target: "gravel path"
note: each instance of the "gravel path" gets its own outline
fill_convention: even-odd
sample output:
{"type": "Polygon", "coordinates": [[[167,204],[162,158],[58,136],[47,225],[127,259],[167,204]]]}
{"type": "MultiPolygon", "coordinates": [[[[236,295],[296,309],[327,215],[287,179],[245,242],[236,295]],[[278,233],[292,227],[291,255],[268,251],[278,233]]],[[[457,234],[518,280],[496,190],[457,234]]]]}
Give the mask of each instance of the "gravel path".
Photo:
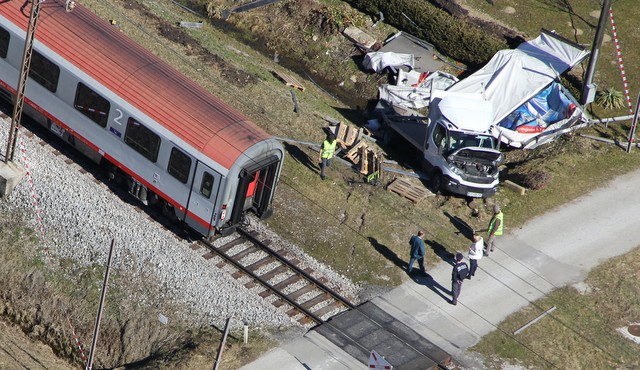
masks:
{"type": "MultiPolygon", "coordinates": [[[[112,238],[116,239],[114,268],[127,271],[134,276],[152,277],[160,293],[161,297],[134,297],[142,302],[164,300],[184,305],[179,318],[197,325],[211,324],[221,327],[228,316],[233,315],[237,326],[244,320],[252,326],[270,327],[296,325],[287,315],[242,285],[241,280],[235,280],[228,272],[215,266],[217,259],[204,260],[202,250],[196,251],[189,248],[190,243],[179,238],[109,191],[106,185],[95,181],[91,173],[81,174],[76,163],[66,164],[64,155],[56,155],[49,145],[41,145],[38,136],[28,137],[22,128],[15,159],[31,172],[19,184],[11,195],[0,206],[4,209],[26,212],[34,216],[29,218],[31,225],[42,238],[44,247],[49,253],[51,266],[56,266],[61,259],[70,259],[80,266],[105,265],[112,238]]],[[[329,268],[303,255],[300,249],[280,240],[308,265],[330,279],[328,285],[341,288],[341,293],[354,297],[359,289],[347,279],[335,273],[329,268]]],[[[5,143],[10,119],[3,119],[0,140],[5,143]]],[[[254,220],[253,227],[263,232],[269,231],[254,220]]]]}

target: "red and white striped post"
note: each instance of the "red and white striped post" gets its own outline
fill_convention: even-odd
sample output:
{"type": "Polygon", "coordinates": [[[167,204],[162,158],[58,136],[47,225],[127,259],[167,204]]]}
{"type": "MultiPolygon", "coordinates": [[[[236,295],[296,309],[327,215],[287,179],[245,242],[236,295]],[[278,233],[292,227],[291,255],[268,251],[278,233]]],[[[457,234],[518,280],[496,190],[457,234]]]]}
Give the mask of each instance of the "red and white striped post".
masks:
{"type": "Polygon", "coordinates": [[[22,164],[26,171],[26,175],[29,185],[31,193],[32,203],[34,210],[37,227],[40,235],[41,240],[44,246],[44,252],[47,257],[50,253],[45,236],[45,230],[44,221],[42,217],[41,209],[40,205],[38,201],[40,197],[39,196],[36,190],[36,188],[28,161],[26,148],[24,142],[20,139],[19,146],[22,157],[21,158],[22,164]]]}
{"type": "Polygon", "coordinates": [[[75,344],[79,351],[84,365],[86,366],[87,362],[87,357],[85,353],[82,345],[68,316],[67,318],[68,322],[71,332],[73,338],[75,342],[75,344]]]}
{"type": "MultiPolygon", "coordinates": [[[[613,17],[612,6],[609,9],[609,14],[610,20],[612,27],[613,38],[616,50],[617,59],[622,79],[625,96],[629,110],[629,114],[634,116],[629,132],[627,140],[628,142],[626,152],[629,153],[632,145],[635,140],[635,135],[637,120],[637,111],[635,116],[634,111],[630,96],[628,84],[625,71],[623,62],[621,49],[616,29],[614,15],[613,17]]],[[[640,97],[637,104],[640,105],[640,97]]]]}

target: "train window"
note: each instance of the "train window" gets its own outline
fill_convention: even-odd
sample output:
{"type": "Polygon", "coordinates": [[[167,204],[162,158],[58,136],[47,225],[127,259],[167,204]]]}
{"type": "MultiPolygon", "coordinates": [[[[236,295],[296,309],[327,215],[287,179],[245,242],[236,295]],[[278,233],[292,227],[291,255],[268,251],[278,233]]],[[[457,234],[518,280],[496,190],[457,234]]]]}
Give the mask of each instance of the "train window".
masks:
{"type": "Polygon", "coordinates": [[[10,35],[8,31],[1,27],[0,28],[0,57],[2,58],[6,58],[7,56],[10,39],[10,35]]]}
{"type": "Polygon", "coordinates": [[[210,173],[206,172],[204,172],[202,181],[200,189],[201,194],[206,198],[210,198],[211,196],[214,180],[214,178],[210,173]]]}
{"type": "Polygon", "coordinates": [[[160,146],[161,140],[159,136],[134,119],[129,117],[127,124],[127,127],[124,138],[125,143],[127,144],[139,153],[151,161],[156,162],[160,146]]]}
{"type": "Polygon", "coordinates": [[[82,83],[78,83],[74,105],[75,108],[83,114],[102,127],[106,127],[110,106],[110,102],[82,83]]]}
{"type": "Polygon", "coordinates": [[[60,72],[60,68],[55,64],[34,50],[32,55],[29,73],[29,76],[35,81],[48,90],[55,93],[57,89],[58,81],[60,72]]]}
{"type": "Polygon", "coordinates": [[[187,183],[190,171],[191,165],[191,158],[180,150],[176,148],[172,148],[168,166],[168,172],[174,177],[183,183],[187,183]]]}

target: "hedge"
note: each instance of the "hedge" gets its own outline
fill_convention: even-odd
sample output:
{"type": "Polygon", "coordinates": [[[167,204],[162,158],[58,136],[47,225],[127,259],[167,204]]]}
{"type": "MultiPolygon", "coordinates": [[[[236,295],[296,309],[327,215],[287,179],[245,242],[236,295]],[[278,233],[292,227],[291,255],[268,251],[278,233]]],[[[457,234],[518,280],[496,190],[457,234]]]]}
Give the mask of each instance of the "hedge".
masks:
{"type": "Polygon", "coordinates": [[[508,48],[507,42],[494,37],[480,29],[470,25],[463,20],[455,18],[443,10],[431,4],[426,0],[346,0],[349,4],[363,12],[374,15],[383,13],[385,22],[397,28],[405,31],[434,45],[439,52],[455,60],[468,65],[473,68],[484,64],[499,50],[508,48]]]}

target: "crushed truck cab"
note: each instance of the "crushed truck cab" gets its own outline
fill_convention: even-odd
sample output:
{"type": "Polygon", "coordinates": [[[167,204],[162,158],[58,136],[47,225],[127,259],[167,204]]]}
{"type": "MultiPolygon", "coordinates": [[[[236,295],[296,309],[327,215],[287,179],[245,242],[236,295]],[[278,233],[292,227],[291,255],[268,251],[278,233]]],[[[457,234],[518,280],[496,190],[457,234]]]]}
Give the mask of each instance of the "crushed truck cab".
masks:
{"type": "Polygon", "coordinates": [[[494,136],[492,123],[493,119],[493,107],[491,102],[486,101],[478,94],[454,93],[445,91],[433,90],[428,117],[398,115],[385,115],[386,128],[393,131],[413,145],[421,153],[420,164],[430,174],[433,188],[437,191],[442,190],[467,197],[485,198],[493,196],[497,190],[498,183],[499,166],[504,157],[498,148],[498,141],[494,136]]]}

